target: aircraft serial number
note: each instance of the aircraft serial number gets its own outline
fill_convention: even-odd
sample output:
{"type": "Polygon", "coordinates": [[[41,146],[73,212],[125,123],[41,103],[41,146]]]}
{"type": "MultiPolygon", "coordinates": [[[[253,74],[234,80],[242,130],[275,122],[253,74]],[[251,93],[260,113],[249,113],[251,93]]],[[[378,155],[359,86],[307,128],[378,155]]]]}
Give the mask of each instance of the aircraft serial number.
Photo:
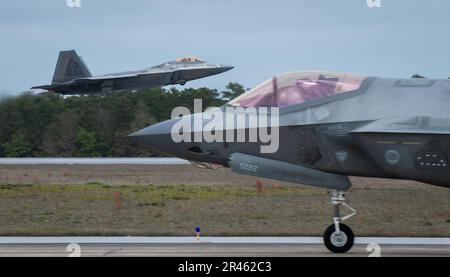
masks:
{"type": "Polygon", "coordinates": [[[243,170],[247,171],[256,172],[258,171],[258,166],[256,165],[246,163],[242,162],[240,164],[240,169],[243,170]]]}

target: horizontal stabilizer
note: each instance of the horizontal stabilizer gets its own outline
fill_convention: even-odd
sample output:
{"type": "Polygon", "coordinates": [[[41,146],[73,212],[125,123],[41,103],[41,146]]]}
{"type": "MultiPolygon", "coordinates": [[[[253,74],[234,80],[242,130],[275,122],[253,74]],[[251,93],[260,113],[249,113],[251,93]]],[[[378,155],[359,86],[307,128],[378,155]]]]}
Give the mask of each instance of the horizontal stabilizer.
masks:
{"type": "Polygon", "coordinates": [[[55,87],[50,85],[43,85],[41,86],[35,86],[30,88],[33,89],[41,89],[50,91],[55,90],[55,87]]]}

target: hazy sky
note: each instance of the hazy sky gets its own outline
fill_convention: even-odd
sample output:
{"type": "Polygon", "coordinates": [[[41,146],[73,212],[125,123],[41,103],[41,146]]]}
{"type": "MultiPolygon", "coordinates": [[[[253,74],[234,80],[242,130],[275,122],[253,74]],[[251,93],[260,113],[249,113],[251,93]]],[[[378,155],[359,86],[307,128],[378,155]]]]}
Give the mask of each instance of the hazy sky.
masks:
{"type": "Polygon", "coordinates": [[[365,0],[159,0],[137,0],[133,1],[113,0],[81,0],[81,8],[68,8],[65,0],[1,0],[0,8],[0,93],[13,93],[25,90],[34,85],[48,84],[51,80],[58,52],[63,49],[75,49],[83,57],[93,74],[100,74],[149,67],[184,55],[197,55],[210,62],[234,65],[235,69],[220,75],[188,83],[192,87],[207,86],[221,90],[229,81],[237,81],[248,87],[252,87],[276,74],[289,71],[320,70],[341,71],[391,77],[409,77],[414,73],[420,73],[430,77],[443,78],[450,76],[450,1],[436,0],[382,0],[382,8],[368,8],[365,0]]]}

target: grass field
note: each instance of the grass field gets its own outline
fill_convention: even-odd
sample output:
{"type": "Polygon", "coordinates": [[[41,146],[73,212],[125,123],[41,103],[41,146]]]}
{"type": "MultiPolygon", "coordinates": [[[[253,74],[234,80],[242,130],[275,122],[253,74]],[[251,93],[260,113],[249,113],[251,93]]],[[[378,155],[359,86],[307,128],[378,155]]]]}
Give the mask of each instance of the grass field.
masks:
{"type": "MultiPolygon", "coordinates": [[[[331,223],[332,211],[327,191],[304,186],[270,183],[265,181],[262,190],[253,184],[223,184],[224,180],[215,180],[219,183],[214,185],[184,184],[166,185],[143,184],[113,185],[98,183],[74,184],[24,184],[20,185],[6,184],[0,185],[0,235],[193,235],[196,224],[202,227],[202,235],[284,235],[290,236],[307,235],[321,235],[324,229],[331,223]]],[[[351,192],[348,196],[349,203],[359,211],[358,215],[348,221],[357,236],[450,236],[450,190],[441,188],[406,182],[377,180],[356,178],[351,192]]]]}

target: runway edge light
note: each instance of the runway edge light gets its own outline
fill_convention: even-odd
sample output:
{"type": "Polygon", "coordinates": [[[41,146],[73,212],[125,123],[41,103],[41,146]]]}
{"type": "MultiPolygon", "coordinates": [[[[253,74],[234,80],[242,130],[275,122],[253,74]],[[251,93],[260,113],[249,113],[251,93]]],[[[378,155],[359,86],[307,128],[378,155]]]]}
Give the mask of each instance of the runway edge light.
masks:
{"type": "Polygon", "coordinates": [[[200,226],[196,226],[195,229],[196,237],[198,243],[200,240],[200,230],[201,232],[200,226]]]}

